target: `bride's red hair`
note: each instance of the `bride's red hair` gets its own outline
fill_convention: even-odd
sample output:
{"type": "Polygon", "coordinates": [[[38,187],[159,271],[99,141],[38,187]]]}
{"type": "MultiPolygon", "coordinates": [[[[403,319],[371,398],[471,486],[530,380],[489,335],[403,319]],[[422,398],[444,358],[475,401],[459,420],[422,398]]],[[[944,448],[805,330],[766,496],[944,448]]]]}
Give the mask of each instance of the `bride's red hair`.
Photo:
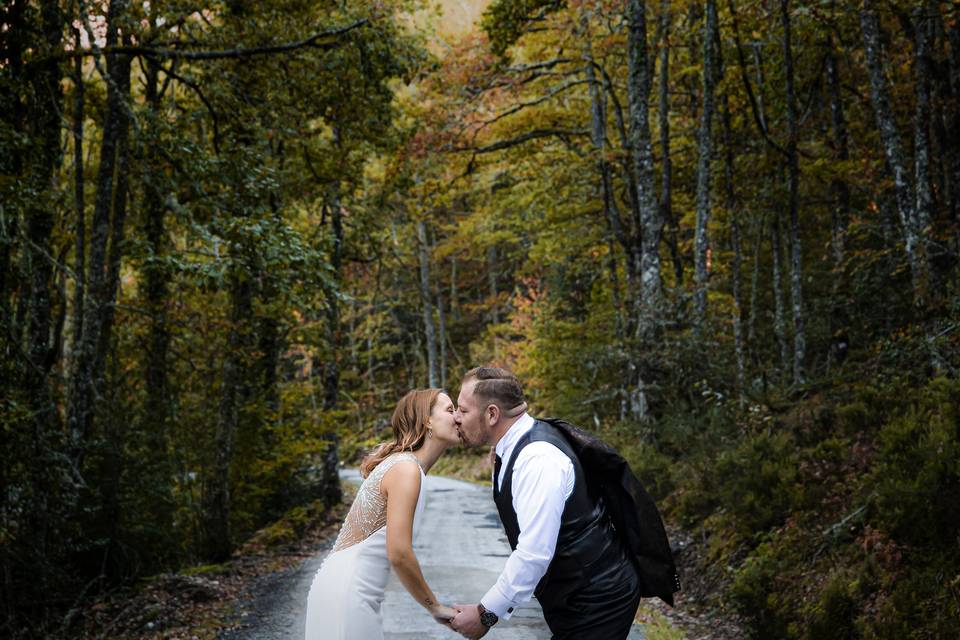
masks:
{"type": "Polygon", "coordinates": [[[427,436],[428,424],[433,408],[442,390],[433,388],[412,390],[402,397],[397,404],[390,421],[393,431],[393,441],[383,443],[376,447],[361,463],[360,470],[362,477],[366,478],[373,469],[388,456],[399,451],[414,451],[422,446],[427,436]]]}

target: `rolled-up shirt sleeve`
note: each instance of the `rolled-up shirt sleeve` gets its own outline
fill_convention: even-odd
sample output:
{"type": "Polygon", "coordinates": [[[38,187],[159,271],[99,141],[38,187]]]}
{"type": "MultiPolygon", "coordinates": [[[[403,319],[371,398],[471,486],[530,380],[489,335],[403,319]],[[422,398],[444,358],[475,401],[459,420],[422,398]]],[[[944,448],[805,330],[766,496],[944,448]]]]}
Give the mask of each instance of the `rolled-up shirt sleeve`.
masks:
{"type": "Polygon", "coordinates": [[[546,572],[554,554],[565,503],[572,491],[575,478],[572,464],[569,458],[553,445],[543,441],[531,443],[522,449],[514,465],[512,487],[512,503],[517,516],[520,531],[516,548],[507,559],[506,564],[497,581],[480,600],[483,606],[503,619],[509,619],[515,607],[530,600],[536,586],[546,572]]]}

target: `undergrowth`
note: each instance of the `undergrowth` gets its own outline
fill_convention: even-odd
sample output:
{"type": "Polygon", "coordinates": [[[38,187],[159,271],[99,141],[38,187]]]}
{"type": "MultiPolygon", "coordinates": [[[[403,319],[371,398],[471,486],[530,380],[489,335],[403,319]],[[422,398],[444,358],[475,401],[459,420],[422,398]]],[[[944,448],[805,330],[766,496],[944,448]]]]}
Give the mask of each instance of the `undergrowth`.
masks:
{"type": "Polygon", "coordinates": [[[717,598],[749,619],[756,638],[801,640],[960,638],[960,382],[949,375],[958,358],[955,339],[939,351],[946,368],[931,373],[925,361],[910,360],[922,350],[923,336],[906,333],[829,379],[774,401],[713,403],[701,411],[672,414],[661,421],[656,432],[638,440],[623,426],[607,431],[669,516],[706,543],[703,572],[720,578],[723,587],[717,598]]]}

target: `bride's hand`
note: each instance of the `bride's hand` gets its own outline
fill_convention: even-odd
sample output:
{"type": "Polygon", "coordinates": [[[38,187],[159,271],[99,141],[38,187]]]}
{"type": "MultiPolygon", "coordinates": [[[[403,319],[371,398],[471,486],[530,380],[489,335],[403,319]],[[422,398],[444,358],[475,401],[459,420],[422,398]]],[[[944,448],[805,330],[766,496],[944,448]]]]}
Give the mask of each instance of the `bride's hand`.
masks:
{"type": "Polygon", "coordinates": [[[459,613],[451,607],[440,604],[436,604],[429,609],[432,616],[437,622],[446,626],[449,626],[450,621],[459,613]]]}

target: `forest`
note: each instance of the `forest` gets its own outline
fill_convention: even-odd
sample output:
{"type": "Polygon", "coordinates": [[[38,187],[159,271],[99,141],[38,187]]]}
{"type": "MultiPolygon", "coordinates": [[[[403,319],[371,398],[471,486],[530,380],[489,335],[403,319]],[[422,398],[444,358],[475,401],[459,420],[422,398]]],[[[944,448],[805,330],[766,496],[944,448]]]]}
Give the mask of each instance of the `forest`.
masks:
{"type": "MultiPolygon", "coordinates": [[[[227,560],[258,530],[304,504],[338,505],[342,499],[337,472],[389,435],[388,414],[407,389],[430,386],[457,392],[461,374],[479,363],[509,367],[522,379],[535,415],[564,416],[618,447],[657,500],[671,528],[697,541],[697,555],[678,550],[688,601],[742,616],[755,638],[896,640],[960,636],[960,6],[931,0],[447,0],[4,0],[0,16],[0,636],[12,638],[78,637],[85,611],[101,594],[161,573],[227,560]]],[[[447,473],[469,468],[482,453],[456,452],[444,462],[447,473]]]]}

